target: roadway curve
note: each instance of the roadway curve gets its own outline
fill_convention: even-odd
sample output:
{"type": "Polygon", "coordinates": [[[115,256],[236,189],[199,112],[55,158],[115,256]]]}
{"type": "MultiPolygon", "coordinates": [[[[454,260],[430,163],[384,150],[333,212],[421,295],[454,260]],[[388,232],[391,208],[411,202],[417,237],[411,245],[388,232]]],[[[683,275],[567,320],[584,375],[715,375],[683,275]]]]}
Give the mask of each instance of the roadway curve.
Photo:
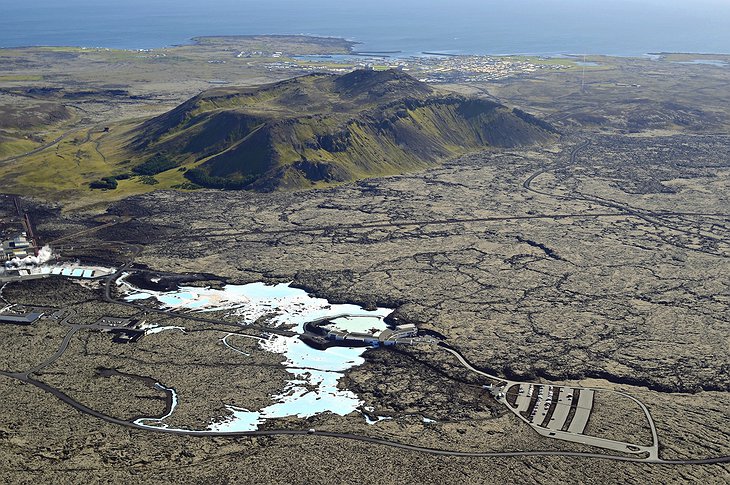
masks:
{"type": "MultiPolygon", "coordinates": [[[[596,196],[580,194],[559,195],[539,190],[532,187],[533,181],[542,174],[561,168],[575,165],[578,154],[590,145],[590,141],[582,141],[572,148],[567,162],[557,163],[541,169],[530,175],[522,184],[525,189],[534,193],[560,200],[578,200],[597,204],[605,208],[618,211],[615,215],[630,215],[641,219],[651,224],[664,227],[690,236],[698,236],[708,240],[730,244],[730,239],[709,233],[693,232],[675,223],[669,222],[661,217],[702,216],[728,218],[729,214],[670,211],[654,211],[636,208],[626,204],[596,196]]],[[[690,249],[708,254],[718,255],[709,251],[695,248],[690,249]]]]}
{"type": "MultiPolygon", "coordinates": [[[[627,393],[620,391],[589,387],[581,388],[604,392],[608,391],[617,393],[632,400],[642,409],[649,424],[652,435],[652,449],[649,459],[643,459],[642,461],[651,462],[658,459],[658,449],[659,445],[657,429],[652,417],[647,407],[639,400],[627,393]]],[[[507,383],[507,385],[515,383],[516,381],[506,380],[474,368],[460,353],[449,346],[442,343],[439,346],[456,357],[459,362],[465,367],[471,371],[495,381],[507,383]]],[[[530,424],[526,419],[520,418],[528,424],[530,424]]]]}
{"type": "MultiPolygon", "coordinates": [[[[77,127],[66,131],[53,140],[27,152],[19,154],[0,160],[0,164],[18,160],[41,152],[56,145],[71,134],[80,130],[82,127],[77,127]]],[[[106,133],[103,131],[93,131],[99,125],[96,125],[89,129],[84,140],[78,145],[82,145],[89,142],[93,133],[106,133]]],[[[106,158],[99,150],[99,144],[97,140],[95,148],[98,153],[106,163],[106,158]]],[[[79,109],[76,105],[72,107],[79,109]]]]}
{"type": "MultiPolygon", "coordinates": [[[[523,183],[523,187],[529,191],[543,195],[552,197],[568,199],[570,197],[561,196],[537,190],[531,187],[532,182],[539,176],[567,164],[558,164],[546,167],[530,175],[523,183]]],[[[575,164],[577,156],[580,152],[589,146],[590,142],[588,141],[584,141],[574,146],[570,153],[568,164],[575,164]]]]}
{"type": "MultiPolygon", "coordinates": [[[[31,378],[30,374],[49,365],[60,357],[69,345],[72,336],[80,329],[97,329],[98,325],[88,325],[70,324],[71,330],[64,338],[58,350],[43,363],[26,372],[15,373],[0,371],[0,375],[31,385],[51,394],[83,414],[91,416],[112,424],[144,431],[194,437],[246,437],[269,436],[298,436],[307,435],[339,439],[347,439],[411,451],[435,455],[467,458],[553,456],[600,459],[623,462],[675,465],[688,465],[730,463],[730,456],[685,460],[666,460],[651,457],[647,459],[592,453],[554,451],[477,452],[452,451],[405,444],[394,441],[350,433],[306,430],[261,430],[242,432],[226,432],[203,430],[183,430],[146,426],[110,416],[89,407],[77,401],[60,390],[41,381],[31,378]]],[[[125,271],[130,267],[143,248],[136,246],[129,261],[107,278],[104,295],[108,302],[125,306],[140,307],[145,310],[168,314],[172,313],[179,317],[209,323],[232,325],[242,328],[261,329],[268,332],[275,330],[267,327],[244,326],[162,310],[154,309],[133,303],[116,300],[111,297],[111,284],[125,271]]],[[[500,381],[505,380],[474,368],[459,352],[450,347],[442,346],[459,360],[468,369],[483,376],[500,381]]],[[[61,322],[67,324],[69,315],[61,322]]]]}
{"type": "Polygon", "coordinates": [[[95,417],[109,423],[129,428],[152,432],[194,437],[246,437],[269,436],[300,436],[305,435],[352,440],[417,452],[427,453],[435,455],[458,457],[518,457],[541,456],[556,456],[601,459],[624,462],[676,465],[685,465],[730,463],[730,457],[721,457],[687,460],[671,460],[635,458],[592,453],[549,451],[489,452],[471,452],[451,451],[405,444],[394,441],[349,433],[342,433],[326,431],[294,430],[260,430],[244,432],[224,432],[203,430],[197,431],[170,429],[145,426],[109,416],[86,406],[80,403],[61,391],[45,383],[26,376],[0,371],[0,375],[27,383],[53,395],[83,414],[95,417]]]}

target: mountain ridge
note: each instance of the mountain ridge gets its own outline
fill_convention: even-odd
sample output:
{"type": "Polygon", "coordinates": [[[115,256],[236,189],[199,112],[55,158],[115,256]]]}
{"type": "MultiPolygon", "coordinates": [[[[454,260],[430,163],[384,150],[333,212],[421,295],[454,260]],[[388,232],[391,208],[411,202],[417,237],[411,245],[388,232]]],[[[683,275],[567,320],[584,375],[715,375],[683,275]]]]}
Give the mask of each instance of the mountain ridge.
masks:
{"type": "Polygon", "coordinates": [[[215,88],[201,93],[168,112],[144,122],[136,130],[127,148],[147,159],[133,170],[150,175],[175,168],[186,170],[186,178],[201,186],[234,189],[242,188],[262,191],[305,188],[322,183],[340,183],[374,176],[395,174],[428,168],[445,159],[485,147],[510,147],[546,142],[557,133],[549,124],[526,113],[488,100],[443,93],[401,71],[356,70],[343,75],[311,74],[254,88],[215,88]]]}

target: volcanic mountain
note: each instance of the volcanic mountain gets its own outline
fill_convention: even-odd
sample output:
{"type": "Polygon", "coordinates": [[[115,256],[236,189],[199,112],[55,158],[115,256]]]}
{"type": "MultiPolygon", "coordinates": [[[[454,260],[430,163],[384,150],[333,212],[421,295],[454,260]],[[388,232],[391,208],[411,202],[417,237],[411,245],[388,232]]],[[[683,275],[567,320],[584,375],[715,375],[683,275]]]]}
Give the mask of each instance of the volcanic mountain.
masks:
{"type": "Polygon", "coordinates": [[[524,112],[487,100],[442,93],[400,71],[357,70],[343,75],[313,74],[255,88],[217,88],[206,91],[164,114],[148,120],[136,128],[127,148],[142,162],[132,170],[138,174],[151,175],[173,169],[182,170],[190,181],[206,187],[251,189],[263,191],[304,188],[327,182],[341,182],[376,176],[402,173],[434,166],[444,159],[487,147],[512,147],[549,141],[556,131],[548,124],[524,112]]]}

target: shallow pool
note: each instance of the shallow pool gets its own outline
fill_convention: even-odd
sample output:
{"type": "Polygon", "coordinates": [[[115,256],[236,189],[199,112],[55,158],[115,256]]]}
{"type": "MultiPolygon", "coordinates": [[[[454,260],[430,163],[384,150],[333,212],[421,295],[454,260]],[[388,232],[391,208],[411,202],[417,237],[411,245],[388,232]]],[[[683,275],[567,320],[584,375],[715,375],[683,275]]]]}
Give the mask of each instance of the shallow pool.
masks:
{"type": "MultiPolygon", "coordinates": [[[[224,407],[231,413],[222,420],[213,418],[207,430],[229,432],[256,430],[266,419],[292,416],[304,418],[328,412],[343,416],[359,410],[363,403],[352,391],[338,388],[338,381],[344,376],[343,371],[362,364],[365,348],[332,347],[325,350],[312,349],[296,336],[273,335],[259,342],[261,350],[282,354],[285,359],[284,365],[291,376],[280,392],[271,397],[271,404],[258,410],[251,410],[231,402],[224,407]]],[[[154,298],[165,308],[203,312],[226,310],[230,315],[239,316],[242,324],[252,323],[264,317],[265,323],[274,326],[286,326],[301,334],[305,322],[333,316],[338,325],[354,329],[387,328],[383,319],[393,311],[387,307],[368,311],[357,305],[345,304],[330,304],[326,299],[311,297],[306,291],[291,287],[287,284],[268,285],[261,283],[242,285],[228,285],[221,289],[183,287],[173,292],[141,291],[124,282],[127,288],[126,301],[136,301],[154,298]]],[[[147,425],[162,421],[144,420],[147,425]]],[[[226,351],[235,351],[227,346],[226,351]]]]}

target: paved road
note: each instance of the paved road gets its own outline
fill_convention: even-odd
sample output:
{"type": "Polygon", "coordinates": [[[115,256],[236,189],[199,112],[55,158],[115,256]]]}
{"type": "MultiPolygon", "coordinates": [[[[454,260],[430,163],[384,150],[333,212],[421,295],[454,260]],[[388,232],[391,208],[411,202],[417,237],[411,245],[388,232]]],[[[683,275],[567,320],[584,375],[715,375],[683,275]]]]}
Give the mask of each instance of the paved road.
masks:
{"type": "MultiPolygon", "coordinates": [[[[63,133],[55,139],[40,146],[30,151],[0,160],[0,164],[17,160],[36,154],[49,148],[61,142],[65,138],[71,134],[80,130],[81,127],[77,127],[63,133]]],[[[93,133],[105,133],[102,131],[94,131],[94,126],[88,131],[84,140],[78,145],[82,145],[89,142],[93,133]]],[[[99,154],[104,160],[106,163],[106,158],[98,149],[98,141],[95,148],[99,154]]]]}
{"type": "Polygon", "coordinates": [[[440,343],[439,346],[455,356],[460,363],[468,369],[475,373],[479,374],[488,378],[505,384],[509,382],[507,380],[479,370],[474,367],[457,351],[444,343],[440,343]]]}
{"type": "MultiPolygon", "coordinates": [[[[587,388],[580,388],[594,391],[609,392],[614,392],[630,399],[636,403],[642,410],[650,426],[652,437],[652,445],[649,447],[640,447],[649,454],[648,458],[637,460],[655,463],[668,463],[669,461],[660,459],[658,455],[659,443],[657,429],[649,410],[644,403],[627,393],[620,391],[589,387],[587,388]]],[[[512,384],[521,384],[518,382],[503,379],[475,368],[456,350],[444,344],[442,342],[439,346],[450,353],[455,356],[460,363],[473,372],[499,382],[504,383],[508,386],[512,384]]],[[[508,406],[509,409],[524,421],[530,425],[529,421],[524,418],[508,406]]],[[[730,462],[730,457],[725,457],[720,462],[730,462]]],[[[578,438],[571,441],[580,441],[578,438]]],[[[579,438],[583,435],[575,435],[579,438]]],[[[629,443],[621,443],[626,446],[629,443]]]]}
{"type": "Polygon", "coordinates": [[[116,425],[146,431],[194,437],[232,437],[255,436],[298,436],[305,435],[353,440],[397,448],[410,451],[427,453],[437,455],[457,457],[514,457],[537,456],[558,456],[601,459],[625,462],[665,464],[676,465],[730,463],[730,457],[720,457],[690,460],[677,460],[645,459],[589,453],[550,451],[490,452],[466,452],[443,450],[400,443],[393,441],[349,433],[343,433],[324,431],[316,431],[312,433],[308,430],[262,430],[243,432],[193,431],[160,428],[144,426],[109,416],[85,406],[59,390],[43,382],[27,377],[0,371],[0,375],[27,383],[52,394],[78,411],[116,425]]]}
{"type": "MultiPolygon", "coordinates": [[[[390,440],[380,439],[349,433],[318,431],[312,433],[308,430],[261,430],[246,432],[223,432],[202,430],[198,431],[169,429],[145,426],[109,416],[82,404],[56,388],[30,377],[31,373],[36,372],[49,365],[59,358],[67,348],[72,336],[80,329],[98,329],[95,327],[113,328],[103,326],[70,324],[72,328],[65,338],[57,351],[42,364],[26,372],[14,373],[0,371],[0,375],[32,385],[51,394],[80,412],[117,425],[147,431],[195,437],[220,437],[302,435],[355,440],[412,451],[446,456],[465,457],[511,457],[534,456],[559,456],[604,459],[608,460],[628,462],[666,464],[701,464],[730,463],[730,457],[719,457],[691,460],[663,460],[651,455],[648,459],[606,455],[597,453],[562,452],[556,451],[492,452],[466,452],[443,450],[405,444],[390,440]]],[[[500,381],[504,380],[475,368],[457,351],[446,346],[442,347],[455,356],[468,369],[483,376],[500,381]]],[[[652,422],[652,432],[656,433],[652,422]]],[[[69,315],[63,320],[68,321],[69,315]]],[[[647,412],[643,404],[639,403],[647,412]]]]}
{"type": "MultiPolygon", "coordinates": [[[[54,387],[30,377],[31,373],[43,368],[58,359],[64,353],[74,333],[82,328],[92,328],[105,326],[72,324],[72,330],[67,334],[58,350],[42,364],[26,372],[14,373],[0,371],[0,375],[31,385],[51,394],[80,412],[117,425],[149,432],[163,433],[194,437],[231,437],[254,436],[297,436],[306,435],[338,439],[347,439],[411,451],[445,456],[474,458],[481,457],[563,456],[568,457],[600,459],[625,462],[677,465],[730,463],[730,456],[687,460],[663,460],[657,457],[647,459],[591,453],[548,451],[491,452],[469,452],[453,451],[410,445],[389,440],[354,434],[325,431],[295,430],[261,430],[245,432],[225,432],[202,430],[198,431],[171,429],[145,426],[110,416],[86,406],[54,387]]],[[[105,287],[105,299],[111,303],[151,310],[143,305],[138,305],[128,302],[118,301],[111,298],[111,284],[132,265],[141,248],[136,246],[133,257],[114,274],[108,277],[105,287]]],[[[494,380],[505,382],[505,380],[474,368],[458,351],[447,346],[442,346],[459,360],[469,370],[494,380]]],[[[195,317],[185,314],[175,316],[211,323],[230,325],[234,324],[195,317]]],[[[652,431],[656,441],[656,432],[652,423],[652,431]]],[[[169,314],[173,312],[159,310],[160,313],[169,314]]],[[[646,407],[639,403],[647,414],[646,407]]],[[[272,332],[267,326],[264,331],[272,332]]],[[[69,314],[63,321],[68,322],[69,314]]],[[[251,326],[243,328],[259,328],[251,326]]]]}
{"type": "MultiPolygon", "coordinates": [[[[529,191],[543,195],[553,197],[564,198],[568,198],[564,196],[557,196],[554,194],[540,191],[531,187],[532,182],[539,176],[545,173],[555,170],[556,168],[560,168],[566,165],[565,163],[561,163],[548,166],[530,175],[523,183],[523,187],[529,191]]],[[[580,152],[589,146],[590,142],[588,141],[582,141],[571,150],[568,164],[575,164],[577,156],[580,152]]]]}
{"type": "MultiPolygon", "coordinates": [[[[650,452],[650,459],[659,459],[658,455],[659,441],[656,427],[652,417],[647,407],[639,400],[627,393],[619,391],[612,390],[610,391],[624,396],[632,400],[637,403],[644,413],[651,429],[653,443],[650,452]]],[[[587,388],[596,391],[606,391],[605,389],[593,388],[587,388]]]]}
{"type": "Polygon", "coordinates": [[[70,134],[77,130],[71,130],[66,132],[65,132],[55,139],[54,140],[25,153],[16,155],[2,160],[0,160],[0,164],[8,162],[15,161],[22,158],[33,155],[53,146],[57,144],[70,134]]]}
{"type": "Polygon", "coordinates": [[[87,235],[96,231],[119,224],[125,223],[131,221],[133,217],[125,216],[119,216],[116,220],[73,233],[74,234],[67,235],[48,242],[47,244],[54,246],[57,246],[59,242],[67,240],[72,240],[77,237],[83,235],[87,235]]]}
{"type": "MultiPolygon", "coordinates": [[[[542,174],[575,164],[578,154],[590,145],[590,141],[583,141],[574,146],[570,153],[568,162],[557,163],[539,170],[528,177],[523,183],[523,187],[529,191],[542,195],[561,200],[579,200],[596,204],[606,208],[617,210],[620,214],[633,216],[641,219],[651,224],[663,227],[691,236],[701,237],[710,241],[730,244],[730,238],[718,236],[707,231],[694,231],[682,226],[681,222],[661,219],[665,217],[698,216],[715,217],[730,219],[730,214],[670,211],[654,211],[632,207],[627,204],[593,195],[578,194],[560,195],[535,189],[531,186],[533,181],[542,174]]],[[[697,248],[691,248],[692,250],[710,254],[716,254],[706,250],[697,248]]]]}
{"type": "Polygon", "coordinates": [[[24,373],[25,376],[28,376],[33,373],[36,373],[52,364],[61,357],[68,347],[71,340],[75,334],[79,329],[78,325],[74,328],[73,328],[67,333],[57,351],[42,363],[24,373]]]}
{"type": "MultiPolygon", "coordinates": [[[[579,391],[578,406],[566,432],[562,429],[568,414],[572,402],[565,402],[561,407],[563,417],[553,422],[549,421],[552,416],[545,410],[536,422],[532,417],[528,418],[519,413],[529,409],[530,396],[517,396],[521,404],[516,408],[510,405],[503,394],[496,396],[496,400],[504,405],[514,414],[539,434],[552,439],[559,439],[615,451],[621,453],[628,453],[638,455],[646,455],[645,459],[654,460],[658,459],[659,444],[653,419],[648,410],[639,400],[626,393],[609,389],[575,386],[554,386],[552,390],[562,396],[561,390],[555,391],[554,387],[562,389],[574,389],[579,391]],[[593,396],[595,392],[607,393],[612,392],[626,397],[637,403],[643,411],[652,431],[653,437],[652,445],[646,446],[624,441],[583,434],[584,429],[593,407],[593,396]]],[[[507,389],[518,384],[521,388],[524,383],[515,381],[507,381],[505,385],[498,389],[507,389]]],[[[534,409],[538,410],[542,409],[542,403],[539,397],[534,409]]],[[[537,386],[548,387],[537,383],[527,383],[537,386]]]]}

